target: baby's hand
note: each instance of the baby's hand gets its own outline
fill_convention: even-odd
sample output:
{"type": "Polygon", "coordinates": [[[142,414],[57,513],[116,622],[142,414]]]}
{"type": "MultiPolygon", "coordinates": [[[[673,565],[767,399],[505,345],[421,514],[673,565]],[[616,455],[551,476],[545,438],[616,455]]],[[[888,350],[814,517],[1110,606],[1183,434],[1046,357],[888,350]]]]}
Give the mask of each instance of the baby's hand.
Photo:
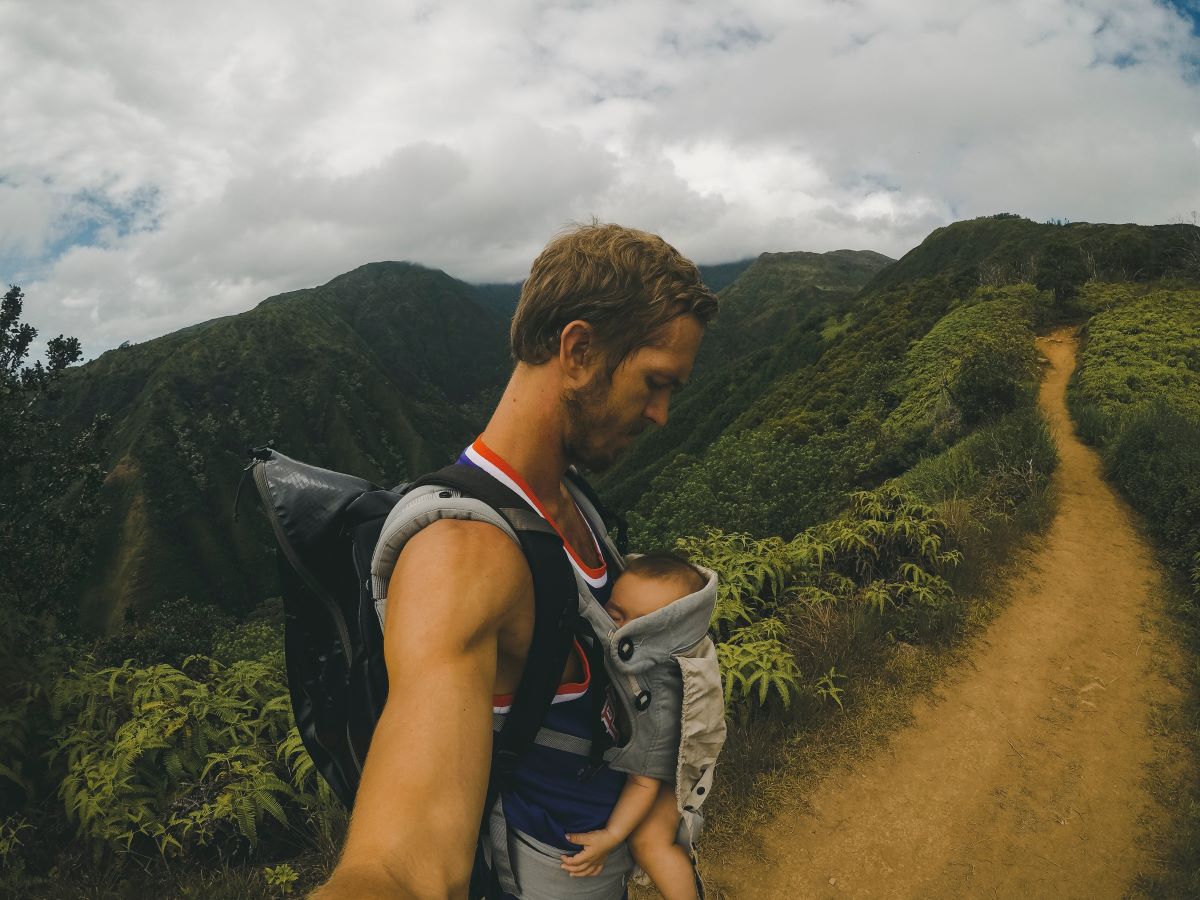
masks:
{"type": "Polygon", "coordinates": [[[584,849],[572,855],[562,855],[562,867],[573,877],[585,877],[599,874],[608,855],[622,841],[606,829],[579,834],[568,834],[564,837],[572,843],[581,845],[584,849]]]}

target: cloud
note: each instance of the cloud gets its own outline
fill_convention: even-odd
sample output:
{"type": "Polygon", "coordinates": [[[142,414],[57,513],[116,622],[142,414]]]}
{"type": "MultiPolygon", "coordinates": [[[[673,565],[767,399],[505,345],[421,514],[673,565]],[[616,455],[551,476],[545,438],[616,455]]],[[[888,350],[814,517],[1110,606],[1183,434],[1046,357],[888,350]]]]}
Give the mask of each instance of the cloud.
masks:
{"type": "Polygon", "coordinates": [[[190,5],[107,0],[43,3],[0,5],[0,77],[13,86],[0,100],[6,152],[0,168],[0,276],[24,285],[30,319],[47,334],[77,333],[88,354],[249,307],[271,293],[317,284],[371,259],[410,259],[474,280],[517,279],[549,236],[568,222],[598,217],[658,230],[688,255],[711,263],[768,250],[862,248],[900,255],[948,220],[1001,211],[1077,220],[1159,222],[1183,219],[1200,206],[1200,81],[1195,77],[1200,40],[1178,6],[1147,0],[970,0],[949,6],[935,0],[685,2],[356,4],[324,2],[190,5]]]}

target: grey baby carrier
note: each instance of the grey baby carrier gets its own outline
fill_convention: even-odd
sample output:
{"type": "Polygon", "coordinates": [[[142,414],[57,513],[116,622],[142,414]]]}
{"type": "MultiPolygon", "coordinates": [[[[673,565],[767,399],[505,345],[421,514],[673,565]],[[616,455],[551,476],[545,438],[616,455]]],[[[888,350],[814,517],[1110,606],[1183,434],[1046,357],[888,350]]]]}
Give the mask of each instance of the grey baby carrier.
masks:
{"type": "MultiPolygon", "coordinates": [[[[595,766],[606,762],[611,769],[674,782],[681,823],[678,840],[690,853],[704,821],[699,810],[711,789],[714,766],[725,737],[723,696],[715,648],[707,633],[716,600],[717,576],[703,568],[707,581],[702,589],[618,628],[573,567],[576,627],[594,676],[606,674],[628,732],[615,746],[600,727],[600,705],[605,695],[602,680],[592,693],[597,731],[590,741],[541,726],[533,738],[534,743],[589,758],[595,766]]],[[[489,522],[520,543],[511,521],[475,498],[439,488],[434,477],[428,485],[408,493],[392,510],[382,528],[370,566],[370,580],[381,627],[386,614],[388,582],[403,546],[419,531],[441,517],[489,522]]],[[[488,793],[485,821],[491,820],[491,839],[483,842],[486,861],[507,893],[518,895],[517,875],[509,855],[510,843],[498,794],[488,793]]],[[[597,536],[607,544],[612,558],[621,566],[623,555],[610,541],[594,500],[575,478],[569,478],[567,487],[597,536]]],[[[504,716],[495,716],[496,728],[505,727],[504,716]]]]}

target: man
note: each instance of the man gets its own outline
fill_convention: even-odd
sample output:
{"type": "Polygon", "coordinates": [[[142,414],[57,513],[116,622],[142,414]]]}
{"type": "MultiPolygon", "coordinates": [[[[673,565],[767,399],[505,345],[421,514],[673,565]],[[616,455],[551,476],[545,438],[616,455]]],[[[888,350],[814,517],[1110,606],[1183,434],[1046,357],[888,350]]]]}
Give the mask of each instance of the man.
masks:
{"type": "MultiPolygon", "coordinates": [[[[328,884],[316,894],[322,899],[466,897],[488,780],[493,713],[516,688],[528,653],[533,623],[533,583],[524,555],[506,534],[486,523],[443,519],[419,532],[403,549],[389,585],[385,651],[391,689],[365,764],[343,856],[328,884]]],[[[561,533],[570,558],[600,600],[610,585],[604,552],[562,483],[565,471],[575,463],[597,472],[607,469],[646,427],[666,423],[671,396],[688,380],[705,327],[717,309],[716,297],[702,284],[696,267],[657,236],[617,226],[592,224],[567,232],[550,243],[534,263],[512,322],[511,345],[517,366],[484,433],[462,457],[521,492],[561,533]]],[[[605,770],[598,778],[580,779],[575,765],[559,764],[549,755],[518,774],[522,787],[504,798],[505,812],[520,832],[521,845],[566,882],[542,891],[545,896],[621,897],[629,857],[610,857],[608,880],[560,876],[557,853],[571,852],[564,833],[602,825],[620,793],[621,775],[605,770]]],[[[552,709],[557,716],[588,715],[586,661],[572,653],[552,709]]]]}

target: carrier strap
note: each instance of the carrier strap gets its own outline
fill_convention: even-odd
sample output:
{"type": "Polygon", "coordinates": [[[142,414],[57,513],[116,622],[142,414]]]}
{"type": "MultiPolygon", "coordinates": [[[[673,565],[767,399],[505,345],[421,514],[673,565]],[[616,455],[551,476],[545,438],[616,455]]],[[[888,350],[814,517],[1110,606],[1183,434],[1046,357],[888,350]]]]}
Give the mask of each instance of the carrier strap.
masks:
{"type": "Polygon", "coordinates": [[[520,757],[533,741],[553,700],[573,642],[578,593],[574,572],[564,551],[562,539],[552,527],[517,494],[480,469],[464,464],[455,464],[423,477],[409,486],[408,491],[426,484],[443,486],[483,501],[502,513],[513,527],[529,565],[533,582],[535,611],[530,650],[507,717],[493,744],[493,778],[498,789],[510,778],[520,757]]]}
{"type": "MultiPolygon", "coordinates": [[[[592,740],[545,727],[541,727],[535,736],[533,743],[545,747],[569,753],[574,755],[586,757],[592,752],[592,740]]],[[[493,713],[493,730],[498,732],[503,725],[506,715],[502,713],[493,713]]]]}

